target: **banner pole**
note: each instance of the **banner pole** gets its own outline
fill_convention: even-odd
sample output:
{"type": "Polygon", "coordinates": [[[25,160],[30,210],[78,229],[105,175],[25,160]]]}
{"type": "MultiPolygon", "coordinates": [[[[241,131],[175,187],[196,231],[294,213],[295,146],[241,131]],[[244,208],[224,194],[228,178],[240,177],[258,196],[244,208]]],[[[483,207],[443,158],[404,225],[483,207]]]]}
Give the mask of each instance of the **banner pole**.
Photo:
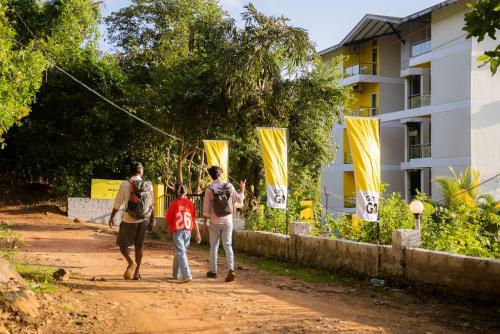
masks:
{"type": "MultiPolygon", "coordinates": [[[[288,261],[289,236],[289,206],[289,195],[290,193],[289,188],[288,175],[287,176],[287,185],[286,204],[285,215],[286,241],[285,260],[288,261]]],[[[287,174],[288,174],[288,161],[289,133],[287,128],[286,133],[286,149],[287,155],[286,153],[287,174]]]]}
{"type": "MultiPolygon", "coordinates": [[[[376,229],[377,241],[377,260],[376,277],[380,285],[384,285],[383,284],[379,277],[380,277],[381,258],[380,251],[380,195],[379,197],[379,201],[377,209],[377,225],[376,229]]],[[[379,145],[381,141],[381,123],[379,118],[378,123],[379,141],[379,145]]]]}

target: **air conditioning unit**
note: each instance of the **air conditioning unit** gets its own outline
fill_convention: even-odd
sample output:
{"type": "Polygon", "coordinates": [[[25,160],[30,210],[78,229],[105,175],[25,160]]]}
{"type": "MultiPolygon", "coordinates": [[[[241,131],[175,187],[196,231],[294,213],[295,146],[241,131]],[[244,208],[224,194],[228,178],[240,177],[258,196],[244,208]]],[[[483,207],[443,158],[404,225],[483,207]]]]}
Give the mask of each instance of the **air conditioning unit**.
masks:
{"type": "Polygon", "coordinates": [[[353,91],[358,93],[362,93],[363,89],[363,88],[362,84],[358,83],[356,84],[354,84],[353,87],[353,91]]]}
{"type": "Polygon", "coordinates": [[[350,46],[350,53],[353,54],[359,54],[360,52],[360,45],[358,44],[354,44],[350,46]]]}

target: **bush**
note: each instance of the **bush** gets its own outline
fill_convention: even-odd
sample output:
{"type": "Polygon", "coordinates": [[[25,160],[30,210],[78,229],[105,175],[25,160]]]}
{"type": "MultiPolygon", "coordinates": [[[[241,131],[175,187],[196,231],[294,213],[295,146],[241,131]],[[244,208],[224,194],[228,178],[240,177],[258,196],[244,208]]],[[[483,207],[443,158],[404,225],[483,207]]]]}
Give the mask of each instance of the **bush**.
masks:
{"type": "MultiPolygon", "coordinates": [[[[392,193],[387,196],[384,186],[381,194],[380,217],[380,240],[381,244],[391,244],[392,233],[395,229],[410,228],[414,228],[414,219],[408,208],[406,202],[399,193],[392,193]]],[[[325,227],[329,230],[333,232],[333,236],[340,238],[364,242],[376,243],[376,222],[362,222],[359,224],[353,224],[352,216],[344,213],[335,218],[329,215],[325,221],[325,227]]]]}

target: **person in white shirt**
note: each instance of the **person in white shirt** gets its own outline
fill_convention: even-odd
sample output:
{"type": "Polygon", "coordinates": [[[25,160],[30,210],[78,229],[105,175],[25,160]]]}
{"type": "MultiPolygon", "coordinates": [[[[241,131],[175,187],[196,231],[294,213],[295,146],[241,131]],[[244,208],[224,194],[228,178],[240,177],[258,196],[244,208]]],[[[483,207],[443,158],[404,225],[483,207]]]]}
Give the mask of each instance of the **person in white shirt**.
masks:
{"type": "Polygon", "coordinates": [[[220,240],[222,240],[223,247],[226,255],[228,272],[225,282],[230,282],[235,279],[234,262],[234,253],[232,247],[232,240],[233,222],[232,209],[234,204],[242,205],[244,200],[245,181],[240,182],[240,193],[237,192],[232,184],[226,183],[222,180],[222,169],[217,166],[212,166],[207,170],[214,182],[208,186],[205,192],[203,213],[205,230],[209,230],[210,248],[210,271],[206,273],[209,278],[217,278],[217,258],[220,240]],[[221,189],[229,194],[229,209],[223,214],[218,215],[214,206],[216,202],[214,198],[221,189]],[[210,218],[210,225],[207,229],[207,223],[210,218]]]}
{"type": "Polygon", "coordinates": [[[114,201],[113,209],[109,221],[109,227],[113,229],[115,215],[123,205],[126,209],[123,215],[122,221],[120,225],[116,243],[120,248],[121,253],[127,261],[128,265],[123,278],[137,280],[141,280],[140,270],[143,254],[144,241],[147,230],[152,232],[155,222],[153,211],[154,201],[153,188],[151,182],[146,181],[147,192],[146,196],[150,199],[149,209],[145,209],[150,211],[143,218],[137,219],[133,217],[133,213],[129,213],[127,209],[131,195],[131,184],[143,179],[144,169],[141,163],[134,161],[131,165],[131,173],[130,182],[126,181],[121,184],[118,192],[114,201]],[[135,252],[135,262],[130,255],[130,247],[134,244],[135,252]]]}

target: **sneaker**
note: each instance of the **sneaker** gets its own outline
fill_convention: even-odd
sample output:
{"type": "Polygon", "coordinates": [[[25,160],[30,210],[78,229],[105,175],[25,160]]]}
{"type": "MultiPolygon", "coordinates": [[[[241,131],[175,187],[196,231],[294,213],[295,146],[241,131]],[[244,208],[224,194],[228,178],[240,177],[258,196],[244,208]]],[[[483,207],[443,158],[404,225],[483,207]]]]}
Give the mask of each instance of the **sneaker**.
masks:
{"type": "Polygon", "coordinates": [[[209,278],[217,278],[217,273],[214,273],[210,271],[208,272],[207,272],[206,276],[209,278]]]}
{"type": "Polygon", "coordinates": [[[192,277],[187,277],[189,278],[182,279],[181,278],[180,283],[186,283],[192,281],[192,277]]]}
{"type": "Polygon", "coordinates": [[[226,282],[230,282],[234,281],[235,277],[235,273],[234,270],[229,270],[229,271],[225,280],[226,282]]]}

